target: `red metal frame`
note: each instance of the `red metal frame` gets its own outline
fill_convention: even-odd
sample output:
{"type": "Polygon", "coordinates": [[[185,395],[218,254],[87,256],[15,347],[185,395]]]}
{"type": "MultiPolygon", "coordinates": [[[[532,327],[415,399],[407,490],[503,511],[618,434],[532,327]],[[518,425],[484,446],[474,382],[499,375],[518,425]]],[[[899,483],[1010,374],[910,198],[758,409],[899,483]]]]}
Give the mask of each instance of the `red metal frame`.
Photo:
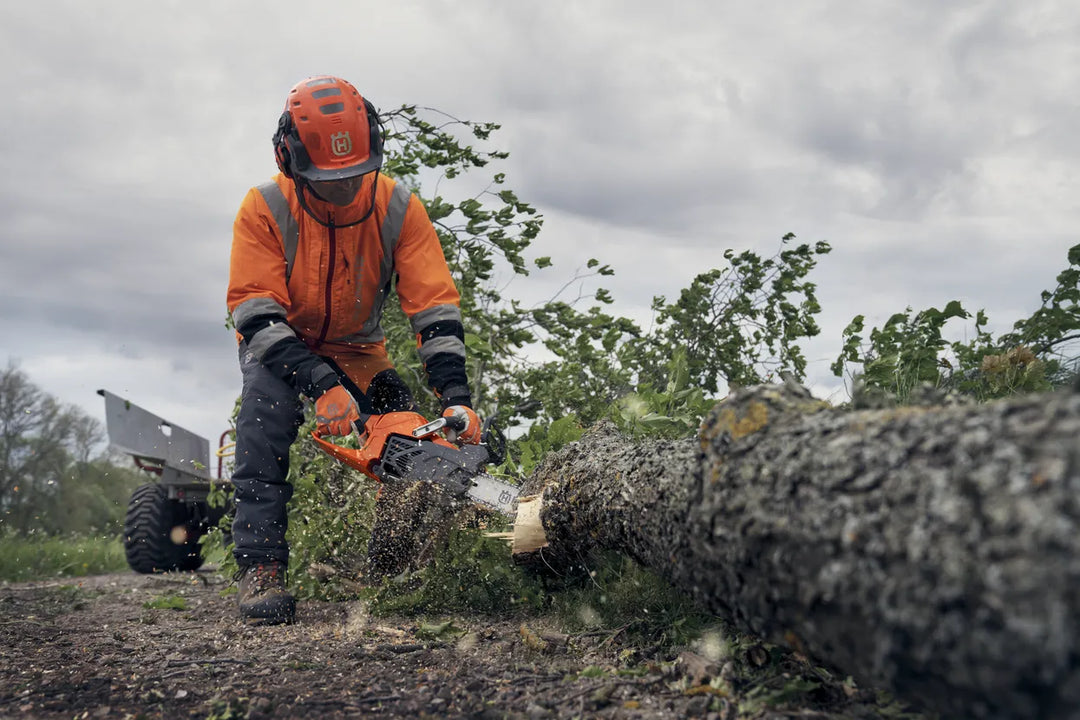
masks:
{"type": "MultiPolygon", "coordinates": [[[[219,439],[219,451],[224,448],[226,439],[230,435],[236,433],[232,428],[222,433],[219,439]]],[[[223,468],[224,456],[219,452],[217,455],[218,459],[217,476],[219,480],[223,478],[223,468]]]]}

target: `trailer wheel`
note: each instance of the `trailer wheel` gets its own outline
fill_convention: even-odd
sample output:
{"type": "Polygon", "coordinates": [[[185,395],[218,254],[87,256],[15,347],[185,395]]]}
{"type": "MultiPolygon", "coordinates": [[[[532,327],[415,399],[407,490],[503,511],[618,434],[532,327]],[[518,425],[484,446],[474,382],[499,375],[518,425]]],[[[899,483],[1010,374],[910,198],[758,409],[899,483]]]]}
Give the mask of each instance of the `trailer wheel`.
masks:
{"type": "Polygon", "coordinates": [[[198,529],[193,522],[190,511],[183,503],[168,499],[166,487],[152,483],[137,487],[130,498],[125,519],[124,534],[125,555],[129,565],[135,572],[147,574],[168,572],[176,569],[189,570],[197,569],[202,563],[198,539],[198,529]]]}

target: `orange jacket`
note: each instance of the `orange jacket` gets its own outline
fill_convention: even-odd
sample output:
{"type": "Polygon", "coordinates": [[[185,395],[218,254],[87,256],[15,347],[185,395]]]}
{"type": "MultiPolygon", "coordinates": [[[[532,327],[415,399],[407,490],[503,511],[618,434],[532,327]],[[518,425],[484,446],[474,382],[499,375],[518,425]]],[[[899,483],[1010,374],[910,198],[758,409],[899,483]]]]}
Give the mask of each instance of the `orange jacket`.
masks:
{"type": "MultiPolygon", "coordinates": [[[[340,209],[306,193],[305,202],[322,220],[333,219],[331,228],[320,224],[301,207],[294,183],[279,172],[271,183],[249,190],[235,219],[227,304],[237,329],[260,360],[280,354],[280,342],[300,339],[314,355],[332,356],[354,348],[359,352],[385,352],[380,322],[385,299],[394,278],[402,307],[420,341],[420,357],[429,371],[429,380],[438,393],[464,382],[464,348],[458,293],[448,269],[439,240],[421,202],[404,186],[378,173],[372,214],[358,224],[348,225],[364,217],[371,203],[372,177],[368,177],[351,205],[340,209]],[[441,367],[448,358],[455,371],[443,378],[432,375],[431,362],[437,356],[441,367]]],[[[313,366],[310,377],[286,377],[308,395],[327,371],[313,366]]]]}

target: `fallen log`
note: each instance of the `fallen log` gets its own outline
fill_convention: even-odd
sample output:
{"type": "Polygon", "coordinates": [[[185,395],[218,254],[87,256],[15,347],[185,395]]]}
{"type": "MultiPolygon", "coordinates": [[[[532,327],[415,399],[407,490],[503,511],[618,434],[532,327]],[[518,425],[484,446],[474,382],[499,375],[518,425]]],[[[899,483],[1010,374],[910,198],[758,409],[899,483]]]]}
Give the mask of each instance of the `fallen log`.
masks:
{"type": "Polygon", "coordinates": [[[802,388],[780,385],[742,389],[714,408],[695,440],[635,442],[602,423],[576,443],[547,458],[529,483],[539,491],[521,504],[513,549],[515,561],[558,570],[584,562],[593,547],[619,550],[663,576],[737,628],[817,658],[868,684],[950,717],[1068,718],[1080,714],[1080,504],[1080,394],[1036,395],[979,405],[844,412],[815,400],[802,388]]]}

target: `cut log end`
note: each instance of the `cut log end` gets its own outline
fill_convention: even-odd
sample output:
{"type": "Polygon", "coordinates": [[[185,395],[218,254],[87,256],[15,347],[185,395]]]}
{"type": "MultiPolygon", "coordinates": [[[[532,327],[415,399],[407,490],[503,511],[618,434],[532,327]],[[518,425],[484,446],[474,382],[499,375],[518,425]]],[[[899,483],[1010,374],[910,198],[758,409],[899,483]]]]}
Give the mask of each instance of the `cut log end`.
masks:
{"type": "Polygon", "coordinates": [[[541,521],[540,512],[543,505],[542,494],[520,498],[513,531],[511,547],[512,555],[535,553],[548,545],[548,541],[541,521]]]}

